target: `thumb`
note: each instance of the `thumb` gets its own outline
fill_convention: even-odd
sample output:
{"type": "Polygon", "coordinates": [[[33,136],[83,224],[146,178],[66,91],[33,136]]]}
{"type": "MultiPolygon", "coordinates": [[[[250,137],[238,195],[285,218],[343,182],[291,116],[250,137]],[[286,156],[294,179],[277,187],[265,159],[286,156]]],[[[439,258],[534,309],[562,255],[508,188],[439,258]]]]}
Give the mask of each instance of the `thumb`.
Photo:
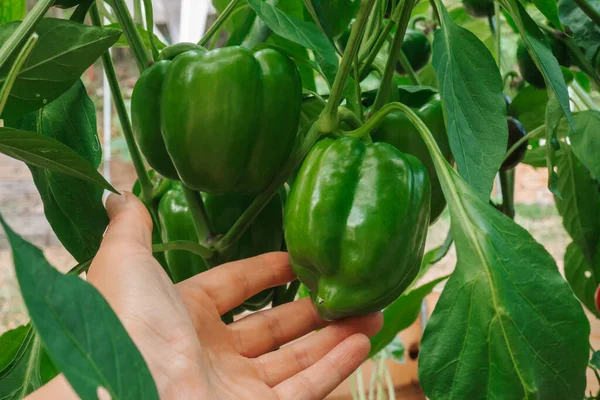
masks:
{"type": "Polygon", "coordinates": [[[122,195],[111,194],[107,200],[106,207],[110,222],[106,232],[102,243],[102,247],[125,246],[139,249],[140,246],[151,252],[152,240],[152,220],[146,207],[136,196],[129,192],[123,192],[122,195]]]}

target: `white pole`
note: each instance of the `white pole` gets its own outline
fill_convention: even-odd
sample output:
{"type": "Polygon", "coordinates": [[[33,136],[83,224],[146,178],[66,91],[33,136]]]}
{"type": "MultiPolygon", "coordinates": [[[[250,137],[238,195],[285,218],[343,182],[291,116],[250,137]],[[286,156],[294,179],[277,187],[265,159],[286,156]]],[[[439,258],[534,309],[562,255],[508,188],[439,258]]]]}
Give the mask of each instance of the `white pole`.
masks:
{"type": "Polygon", "coordinates": [[[211,4],[210,0],[181,0],[180,28],[179,33],[179,42],[191,42],[195,43],[199,41],[205,31],[206,25],[207,17],[211,8],[211,4]]]}

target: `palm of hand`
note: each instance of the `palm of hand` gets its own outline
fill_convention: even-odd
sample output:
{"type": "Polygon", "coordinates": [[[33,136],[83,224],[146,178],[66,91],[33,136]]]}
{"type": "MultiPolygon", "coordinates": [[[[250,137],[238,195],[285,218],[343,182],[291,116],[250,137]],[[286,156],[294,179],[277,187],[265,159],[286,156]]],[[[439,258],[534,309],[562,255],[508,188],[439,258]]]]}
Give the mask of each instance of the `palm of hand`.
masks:
{"type": "Polygon", "coordinates": [[[382,320],[380,314],[351,319],[330,325],[318,317],[310,301],[306,299],[247,316],[229,325],[222,323],[220,316],[267,287],[278,286],[294,279],[285,253],[273,253],[221,266],[174,286],[151,254],[151,221],[143,205],[128,192],[123,198],[109,200],[108,207],[111,224],[87,279],[101,291],[122,321],[146,360],[155,380],[161,398],[246,399],[320,399],[329,393],[357,368],[368,354],[369,342],[365,335],[372,335],[380,329],[382,320]],[[320,328],[325,328],[286,346],[280,347],[320,328]]]}

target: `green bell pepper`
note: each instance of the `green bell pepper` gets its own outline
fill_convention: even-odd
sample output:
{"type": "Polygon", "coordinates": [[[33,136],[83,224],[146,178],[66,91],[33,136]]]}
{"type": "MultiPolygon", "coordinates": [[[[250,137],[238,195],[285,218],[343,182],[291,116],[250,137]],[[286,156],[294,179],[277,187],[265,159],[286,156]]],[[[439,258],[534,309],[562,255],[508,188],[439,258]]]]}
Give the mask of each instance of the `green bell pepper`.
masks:
{"type": "MultiPolygon", "coordinates": [[[[256,256],[261,254],[281,250],[283,238],[283,213],[280,193],[269,202],[237,243],[224,253],[211,259],[212,264],[217,265],[256,256]]],[[[159,216],[163,239],[169,241],[187,240],[198,242],[198,238],[183,190],[181,182],[173,182],[169,191],[162,197],[159,207],[159,216]]],[[[202,197],[207,215],[215,232],[206,231],[203,241],[209,236],[216,237],[226,234],[252,202],[253,198],[232,193],[218,196],[202,193],[202,197]]],[[[210,268],[201,257],[182,250],[166,251],[166,256],[171,274],[175,282],[180,282],[210,268]]],[[[268,289],[256,295],[244,303],[244,308],[254,310],[263,308],[272,299],[273,289],[268,289]]]]}
{"type": "MultiPolygon", "coordinates": [[[[520,72],[524,80],[533,86],[539,89],[544,89],[546,85],[543,75],[538,69],[530,55],[524,42],[519,38],[516,56],[520,72]]],[[[571,64],[571,59],[566,45],[562,42],[546,35],[546,40],[555,57],[560,65],[568,68],[571,64]]]]}
{"type": "MultiPolygon", "coordinates": [[[[435,222],[445,209],[446,203],[433,161],[425,143],[416,129],[404,114],[399,111],[393,111],[384,118],[381,124],[371,135],[374,142],[384,142],[392,145],[402,152],[416,156],[424,165],[428,171],[431,184],[431,223],[435,222]]],[[[452,164],[454,161],[445,125],[442,103],[439,96],[435,96],[414,110],[428,127],[447,161],[452,164]]]]}
{"type": "Polygon", "coordinates": [[[330,320],[376,312],[391,304],[411,283],[419,271],[423,255],[429,220],[430,185],[427,170],[419,160],[403,153],[386,143],[365,144],[357,138],[344,137],[336,140],[327,138],[317,143],[305,160],[289,195],[285,212],[285,238],[292,268],[302,283],[307,286],[320,317],[330,320]]]}
{"type": "Polygon", "coordinates": [[[209,51],[190,51],[177,55],[173,61],[165,60],[156,63],[142,74],[136,85],[132,98],[132,110],[134,131],[141,150],[149,164],[161,174],[172,179],[179,180],[192,189],[218,195],[233,192],[245,195],[254,195],[262,191],[272,180],[290,155],[294,147],[300,114],[302,95],[301,79],[295,64],[278,50],[263,49],[254,53],[242,47],[228,47],[209,51]]]}
{"type": "MultiPolygon", "coordinates": [[[[170,189],[164,195],[161,199],[159,205],[158,212],[163,240],[167,242],[180,241],[192,241],[198,243],[199,239],[190,213],[188,204],[181,186],[181,182],[173,182],[170,189]]],[[[181,282],[207,270],[208,267],[203,258],[198,255],[182,250],[166,251],[166,258],[174,283],[181,282]]],[[[210,234],[207,230],[206,235],[210,234]]]]}
{"type": "MultiPolygon", "coordinates": [[[[418,71],[424,67],[428,63],[432,53],[431,43],[425,34],[419,31],[410,29],[406,31],[404,40],[402,45],[402,49],[414,71],[418,71]]],[[[397,63],[396,71],[400,74],[405,74],[406,72],[400,63],[397,63]]]]}

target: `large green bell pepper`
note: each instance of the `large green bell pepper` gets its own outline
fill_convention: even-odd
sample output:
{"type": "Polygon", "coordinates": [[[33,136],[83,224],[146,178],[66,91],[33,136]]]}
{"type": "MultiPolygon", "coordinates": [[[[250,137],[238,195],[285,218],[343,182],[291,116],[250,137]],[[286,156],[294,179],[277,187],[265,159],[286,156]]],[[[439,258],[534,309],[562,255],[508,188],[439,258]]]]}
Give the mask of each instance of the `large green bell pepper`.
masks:
{"type": "MultiPolygon", "coordinates": [[[[402,152],[415,156],[424,164],[428,171],[431,184],[431,223],[435,222],[445,209],[446,203],[433,161],[425,143],[416,129],[404,114],[399,111],[393,111],[384,118],[379,128],[372,132],[373,142],[384,142],[392,145],[402,152]]],[[[454,161],[445,126],[442,103],[438,96],[434,96],[431,100],[427,101],[414,111],[428,127],[447,161],[452,164],[454,161]]]]}
{"type": "Polygon", "coordinates": [[[320,317],[330,320],[366,314],[380,310],[392,303],[411,283],[418,273],[423,255],[429,220],[430,185],[427,170],[417,158],[400,152],[392,146],[384,143],[366,144],[357,138],[346,137],[336,140],[327,138],[317,143],[305,160],[287,201],[285,213],[285,238],[292,268],[301,282],[309,288],[320,317]]]}
{"type": "MultiPolygon", "coordinates": [[[[232,261],[240,260],[281,249],[283,237],[283,213],[281,200],[277,194],[267,205],[236,244],[227,250],[225,254],[219,255],[210,261],[213,265],[217,265],[232,261]]],[[[163,239],[167,241],[189,240],[197,242],[198,238],[185,196],[180,182],[174,182],[168,192],[162,197],[159,207],[159,216],[163,239]]],[[[214,232],[207,231],[203,234],[217,237],[228,232],[254,199],[250,197],[237,195],[232,193],[218,196],[202,193],[202,197],[208,217],[212,224],[214,232]]],[[[180,282],[210,268],[201,257],[185,251],[176,250],[165,252],[170,271],[175,282],[180,282]]],[[[245,308],[253,310],[262,308],[271,300],[273,291],[269,289],[251,298],[244,303],[245,308]]]]}
{"type": "Polygon", "coordinates": [[[254,53],[242,47],[229,47],[210,51],[189,51],[175,57],[173,61],[166,60],[158,62],[142,74],[135,87],[132,99],[132,110],[134,129],[140,148],[150,165],[164,176],[179,180],[192,189],[218,195],[233,192],[246,195],[257,194],[268,185],[289,157],[295,143],[302,98],[301,80],[295,64],[283,54],[273,49],[264,49],[254,53]]]}

